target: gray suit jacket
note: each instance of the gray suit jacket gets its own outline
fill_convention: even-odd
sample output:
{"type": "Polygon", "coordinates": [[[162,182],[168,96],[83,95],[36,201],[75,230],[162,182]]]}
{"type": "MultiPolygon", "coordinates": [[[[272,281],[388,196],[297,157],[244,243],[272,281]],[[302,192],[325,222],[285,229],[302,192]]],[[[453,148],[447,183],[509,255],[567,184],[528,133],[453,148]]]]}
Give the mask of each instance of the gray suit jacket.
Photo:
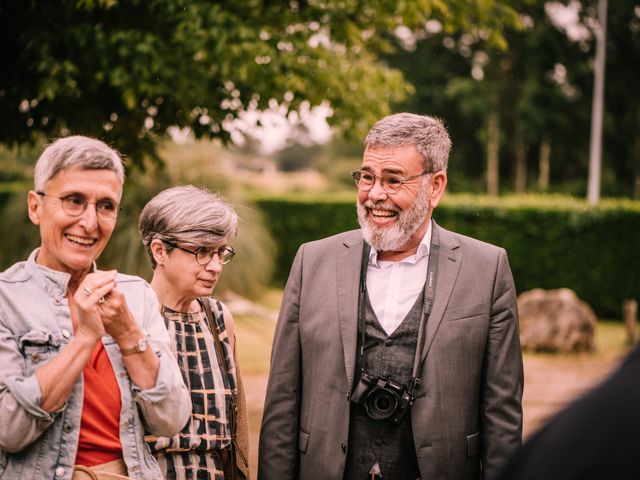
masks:
{"type": "MultiPolygon", "coordinates": [[[[515,289],[506,254],[503,249],[442,229],[433,222],[433,228],[439,231],[439,252],[434,305],[427,326],[425,347],[423,353],[422,384],[410,412],[417,458],[423,480],[466,480],[492,477],[503,462],[521,444],[523,371],[519,339],[515,289]]],[[[258,477],[262,480],[312,479],[339,480],[343,478],[347,448],[350,408],[349,395],[358,376],[356,371],[358,288],[363,246],[361,231],[356,230],[302,245],[294,261],[284,294],[273,345],[270,373],[261,432],[258,477]]]]}

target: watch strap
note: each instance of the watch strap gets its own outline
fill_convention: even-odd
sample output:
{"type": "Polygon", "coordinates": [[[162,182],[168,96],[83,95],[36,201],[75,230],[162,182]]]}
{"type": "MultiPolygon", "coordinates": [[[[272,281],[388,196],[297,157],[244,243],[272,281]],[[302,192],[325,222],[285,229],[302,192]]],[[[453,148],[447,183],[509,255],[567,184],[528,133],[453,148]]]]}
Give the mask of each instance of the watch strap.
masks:
{"type": "Polygon", "coordinates": [[[138,339],[133,347],[124,349],[120,349],[121,356],[129,356],[137,353],[141,353],[145,350],[140,349],[140,344],[141,342],[146,340],[145,336],[138,339]]]}

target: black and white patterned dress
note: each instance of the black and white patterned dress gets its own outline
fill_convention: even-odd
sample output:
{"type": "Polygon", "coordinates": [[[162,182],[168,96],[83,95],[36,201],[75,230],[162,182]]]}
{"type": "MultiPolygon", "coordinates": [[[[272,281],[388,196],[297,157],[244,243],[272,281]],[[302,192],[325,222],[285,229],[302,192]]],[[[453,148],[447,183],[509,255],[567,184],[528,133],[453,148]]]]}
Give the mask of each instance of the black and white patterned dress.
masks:
{"type": "Polygon", "coordinates": [[[165,306],[161,309],[172,343],[171,348],[177,360],[187,387],[190,391],[193,408],[190,420],[180,433],[170,438],[164,437],[147,436],[146,440],[157,459],[166,480],[224,480],[223,467],[218,451],[229,447],[231,442],[228,420],[230,416],[232,395],[237,395],[235,364],[225,327],[221,303],[212,299],[211,305],[217,325],[227,364],[232,366],[228,376],[218,364],[214,342],[208,325],[205,310],[195,313],[176,312],[165,306]]]}

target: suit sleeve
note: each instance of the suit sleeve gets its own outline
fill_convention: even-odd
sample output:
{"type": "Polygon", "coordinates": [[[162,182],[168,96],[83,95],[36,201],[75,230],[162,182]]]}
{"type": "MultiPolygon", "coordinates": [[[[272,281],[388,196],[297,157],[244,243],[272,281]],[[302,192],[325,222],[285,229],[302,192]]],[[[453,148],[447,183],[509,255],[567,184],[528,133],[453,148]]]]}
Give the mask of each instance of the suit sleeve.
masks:
{"type": "Polygon", "coordinates": [[[298,479],[299,461],[298,443],[300,416],[300,402],[302,386],[301,357],[301,348],[299,332],[300,310],[300,299],[302,284],[302,270],[304,250],[304,244],[299,250],[294,261],[285,289],[274,337],[271,359],[270,371],[260,435],[258,476],[259,480],[279,480],[298,479]]]}
{"type": "Polygon", "coordinates": [[[500,248],[492,297],[489,337],[485,354],[483,381],[481,395],[481,421],[483,438],[482,455],[484,478],[489,480],[495,477],[497,471],[512,453],[521,445],[522,431],[522,416],[523,366],[519,335],[516,294],[513,280],[505,250],[500,248]]]}

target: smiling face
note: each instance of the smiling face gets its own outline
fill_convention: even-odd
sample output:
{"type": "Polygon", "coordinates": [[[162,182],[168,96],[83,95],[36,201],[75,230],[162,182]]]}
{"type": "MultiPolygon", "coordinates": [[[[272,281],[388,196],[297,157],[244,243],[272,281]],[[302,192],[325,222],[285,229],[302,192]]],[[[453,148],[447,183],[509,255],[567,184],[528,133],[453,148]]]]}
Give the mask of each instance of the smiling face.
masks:
{"type": "MultiPolygon", "coordinates": [[[[369,192],[359,188],[357,202],[358,220],[366,241],[379,252],[396,252],[412,254],[427,230],[432,210],[437,204],[446,183],[446,174],[440,172],[420,177],[405,182],[397,192],[390,194],[383,189],[378,178],[369,192]]],[[[414,145],[406,145],[392,148],[384,147],[369,148],[365,150],[361,169],[376,175],[391,174],[401,177],[407,177],[418,175],[424,171],[424,166],[421,156],[414,145]]]]}
{"type": "Polygon", "coordinates": [[[115,227],[116,219],[107,219],[97,216],[95,203],[107,200],[119,203],[122,191],[120,180],[115,172],[103,169],[95,170],[74,166],[60,171],[45,184],[44,196],[39,195],[34,191],[29,192],[28,197],[29,216],[32,222],[40,227],[41,246],[37,259],[37,263],[52,269],[69,273],[76,278],[82,277],[89,272],[93,263],[103,251],[115,227]],[[69,215],[62,207],[61,201],[58,197],[65,197],[75,193],[90,202],[85,211],[79,216],[69,215]]]}

